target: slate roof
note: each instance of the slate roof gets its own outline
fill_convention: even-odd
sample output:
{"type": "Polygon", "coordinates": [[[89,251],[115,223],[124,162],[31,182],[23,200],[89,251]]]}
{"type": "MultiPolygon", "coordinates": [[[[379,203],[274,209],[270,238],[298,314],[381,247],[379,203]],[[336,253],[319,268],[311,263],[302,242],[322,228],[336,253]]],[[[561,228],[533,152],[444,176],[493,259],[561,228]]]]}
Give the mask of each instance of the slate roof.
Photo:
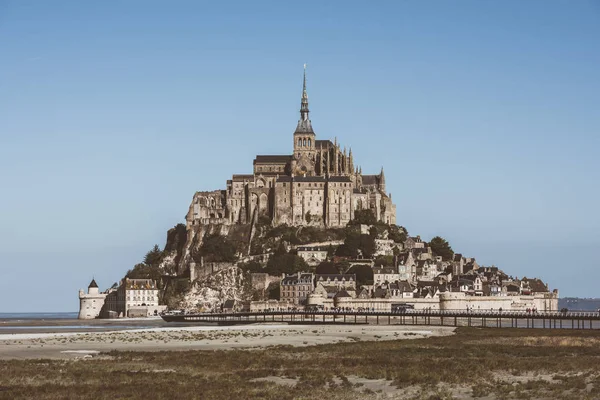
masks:
{"type": "Polygon", "coordinates": [[[325,177],[321,176],[295,176],[294,179],[295,182],[325,182],[325,177]]]}
{"type": "Polygon", "coordinates": [[[335,296],[334,297],[335,299],[340,298],[344,298],[352,297],[346,290],[342,290],[338,292],[337,292],[335,296]]]}
{"type": "Polygon", "coordinates": [[[89,285],[88,288],[98,288],[98,286],[95,280],[96,279],[92,279],[92,280],[89,285]]]}
{"type": "Polygon", "coordinates": [[[354,274],[319,274],[315,276],[317,280],[318,281],[322,280],[325,281],[329,278],[332,281],[336,279],[339,281],[345,280],[347,281],[351,280],[355,281],[356,279],[356,275],[354,274]]]}
{"type": "Polygon", "coordinates": [[[334,144],[329,140],[315,140],[315,147],[318,148],[322,148],[333,147],[334,144]]]}
{"type": "Polygon", "coordinates": [[[257,155],[254,161],[254,164],[260,163],[263,164],[267,163],[277,164],[286,163],[290,161],[291,161],[292,157],[291,155],[257,155]]]}
{"type": "Polygon", "coordinates": [[[332,176],[330,177],[329,177],[328,181],[333,182],[351,182],[350,178],[347,176],[332,176]]]}
{"type": "Polygon", "coordinates": [[[235,181],[254,180],[254,175],[252,174],[236,174],[232,176],[232,180],[235,181]]]}
{"type": "Polygon", "coordinates": [[[299,279],[297,274],[287,276],[281,280],[281,283],[290,285],[291,284],[297,284],[299,280],[307,281],[311,281],[312,283],[312,275],[308,273],[303,273],[305,274],[300,274],[300,278],[299,279]]]}
{"type": "Polygon", "coordinates": [[[378,181],[378,176],[376,175],[362,175],[362,181],[363,185],[376,185],[378,181]]]}
{"type": "Polygon", "coordinates": [[[413,288],[408,281],[399,281],[397,283],[396,281],[397,289],[398,289],[402,292],[413,292],[413,288]]]}
{"type": "Polygon", "coordinates": [[[277,182],[291,182],[292,180],[293,179],[289,176],[282,175],[284,176],[279,176],[276,181],[277,182]]]}
{"type": "Polygon", "coordinates": [[[548,289],[546,285],[540,279],[534,278],[533,279],[523,278],[522,280],[528,283],[529,285],[530,290],[534,292],[548,292],[548,289]]]}
{"type": "Polygon", "coordinates": [[[383,267],[372,267],[373,273],[376,274],[396,274],[397,272],[395,268],[393,267],[385,267],[381,266],[383,267]]]}
{"type": "MultiPolygon", "coordinates": [[[[296,249],[299,251],[327,251],[329,250],[329,246],[301,246],[296,249]]],[[[316,275],[319,276],[321,275],[316,275]]]]}

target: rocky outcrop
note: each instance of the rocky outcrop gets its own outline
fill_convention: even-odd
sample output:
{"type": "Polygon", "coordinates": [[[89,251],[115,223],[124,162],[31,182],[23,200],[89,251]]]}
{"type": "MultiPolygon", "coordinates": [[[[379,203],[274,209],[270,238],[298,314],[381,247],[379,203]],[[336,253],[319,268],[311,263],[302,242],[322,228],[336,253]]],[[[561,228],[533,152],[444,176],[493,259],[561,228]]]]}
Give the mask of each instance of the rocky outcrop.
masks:
{"type": "Polygon", "coordinates": [[[198,310],[202,311],[211,310],[217,311],[226,300],[234,300],[237,302],[243,302],[251,299],[253,292],[250,277],[237,267],[233,267],[224,269],[202,279],[192,282],[191,288],[184,296],[179,307],[189,310],[198,310]]]}

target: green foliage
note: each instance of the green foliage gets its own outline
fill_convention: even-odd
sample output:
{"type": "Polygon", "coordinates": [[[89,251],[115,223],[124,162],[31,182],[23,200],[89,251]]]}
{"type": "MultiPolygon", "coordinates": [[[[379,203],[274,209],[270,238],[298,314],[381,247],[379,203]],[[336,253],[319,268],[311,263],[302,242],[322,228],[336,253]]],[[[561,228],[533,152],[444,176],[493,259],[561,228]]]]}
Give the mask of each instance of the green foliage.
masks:
{"type": "Polygon", "coordinates": [[[163,302],[167,305],[169,309],[173,309],[178,308],[180,303],[183,299],[185,294],[190,290],[191,286],[191,282],[186,278],[175,278],[169,280],[164,292],[163,297],[163,302]]]}
{"type": "Polygon", "coordinates": [[[125,277],[132,279],[153,279],[157,281],[161,278],[162,273],[156,264],[156,266],[150,265],[143,263],[138,263],[130,270],[126,273],[125,277]]]}
{"type": "Polygon", "coordinates": [[[451,247],[447,241],[441,237],[437,236],[432,238],[428,245],[431,247],[433,253],[437,256],[441,256],[443,260],[447,261],[452,260],[454,253],[451,247]]]}
{"type": "Polygon", "coordinates": [[[268,292],[268,299],[271,300],[279,300],[280,298],[280,285],[278,284],[272,284],[271,286],[270,284],[267,290],[268,292]]]}
{"type": "Polygon", "coordinates": [[[363,258],[371,258],[375,250],[375,237],[371,235],[361,234],[356,231],[349,231],[343,245],[339,246],[336,252],[337,257],[338,256],[357,258],[361,253],[363,258]]]}
{"type": "Polygon", "coordinates": [[[260,226],[267,226],[271,225],[271,220],[268,216],[264,214],[260,214],[258,217],[257,221],[257,225],[260,226]]]}
{"type": "Polygon", "coordinates": [[[407,230],[403,227],[395,225],[390,225],[388,233],[388,238],[392,240],[397,243],[404,243],[407,238],[407,230]]]}
{"type": "Polygon", "coordinates": [[[392,256],[379,256],[375,261],[375,266],[380,266],[387,267],[395,265],[393,260],[395,258],[392,256]]]}
{"type": "Polygon", "coordinates": [[[281,275],[282,273],[289,274],[295,273],[297,272],[308,271],[309,267],[304,260],[300,256],[292,254],[275,254],[270,258],[264,271],[271,275],[281,275]]]}
{"type": "Polygon", "coordinates": [[[368,285],[373,284],[373,270],[369,265],[359,264],[360,265],[355,265],[350,268],[346,273],[351,274],[355,274],[356,276],[357,287],[364,285],[368,285]]]}
{"type": "Polygon", "coordinates": [[[315,274],[339,274],[339,270],[336,267],[333,262],[326,261],[322,261],[316,268],[315,274]]]}
{"type": "Polygon", "coordinates": [[[280,242],[278,247],[277,248],[274,253],[276,255],[283,255],[287,253],[287,250],[285,244],[282,242],[280,242]]]}
{"type": "Polygon", "coordinates": [[[251,254],[262,254],[277,248],[280,242],[283,241],[294,245],[298,245],[316,242],[323,242],[337,240],[342,240],[346,237],[346,232],[345,228],[323,228],[310,226],[304,227],[293,227],[285,225],[282,225],[273,227],[269,226],[261,228],[254,236],[251,245],[251,254]]]}
{"type": "Polygon", "coordinates": [[[329,245],[328,248],[327,253],[327,257],[330,258],[334,256],[335,254],[335,248],[331,245],[329,245]]]}
{"type": "Polygon", "coordinates": [[[349,223],[352,224],[361,224],[372,225],[376,224],[377,221],[375,215],[373,211],[369,209],[364,209],[362,210],[356,210],[354,213],[354,219],[349,223]]]}
{"type": "Polygon", "coordinates": [[[232,241],[225,237],[217,234],[205,236],[202,245],[194,258],[197,263],[200,257],[204,257],[204,260],[208,262],[235,262],[237,259],[237,250],[235,245],[232,241]]]}
{"type": "Polygon", "coordinates": [[[253,260],[245,263],[240,263],[239,262],[238,267],[244,271],[250,273],[257,273],[264,272],[264,268],[263,265],[256,261],[253,260]]]}
{"type": "Polygon", "coordinates": [[[155,244],[153,248],[148,252],[146,254],[144,258],[144,263],[151,266],[158,266],[162,260],[163,256],[163,252],[160,250],[159,246],[155,244]]]}

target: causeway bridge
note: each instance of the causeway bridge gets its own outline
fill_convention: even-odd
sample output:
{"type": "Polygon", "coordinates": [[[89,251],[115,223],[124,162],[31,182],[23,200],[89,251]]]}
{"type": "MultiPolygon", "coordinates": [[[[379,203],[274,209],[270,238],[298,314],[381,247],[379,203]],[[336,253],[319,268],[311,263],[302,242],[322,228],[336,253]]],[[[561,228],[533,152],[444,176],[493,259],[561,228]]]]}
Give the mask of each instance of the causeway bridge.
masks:
{"type": "Polygon", "coordinates": [[[205,324],[205,323],[225,325],[276,322],[294,324],[368,324],[454,326],[501,328],[589,329],[600,329],[600,312],[581,312],[577,311],[561,312],[490,311],[414,310],[407,310],[395,312],[375,311],[293,311],[240,312],[181,314],[163,314],[162,318],[168,322],[205,324]]]}

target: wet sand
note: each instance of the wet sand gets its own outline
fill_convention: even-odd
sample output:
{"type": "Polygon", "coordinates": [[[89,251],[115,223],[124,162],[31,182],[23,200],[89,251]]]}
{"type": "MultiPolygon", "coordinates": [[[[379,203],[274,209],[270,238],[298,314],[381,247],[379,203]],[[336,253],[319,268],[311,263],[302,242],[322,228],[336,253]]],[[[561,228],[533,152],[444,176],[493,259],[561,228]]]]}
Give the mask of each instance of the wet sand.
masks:
{"type": "MultiPolygon", "coordinates": [[[[98,320],[105,331],[90,330],[83,332],[42,332],[20,331],[16,333],[6,334],[0,333],[0,359],[24,359],[41,358],[64,359],[102,357],[102,353],[113,351],[164,351],[203,350],[256,349],[280,345],[303,346],[343,342],[408,339],[450,335],[454,332],[454,327],[440,327],[368,325],[301,325],[273,324],[255,324],[228,326],[180,326],[166,325],[162,320],[153,322],[158,326],[146,329],[110,330],[110,324],[104,321],[114,321],[113,326],[122,326],[122,320],[98,320]]],[[[134,326],[147,323],[145,319],[141,321],[127,321],[134,326]]],[[[71,326],[72,321],[64,321],[63,326],[71,326]]]]}

